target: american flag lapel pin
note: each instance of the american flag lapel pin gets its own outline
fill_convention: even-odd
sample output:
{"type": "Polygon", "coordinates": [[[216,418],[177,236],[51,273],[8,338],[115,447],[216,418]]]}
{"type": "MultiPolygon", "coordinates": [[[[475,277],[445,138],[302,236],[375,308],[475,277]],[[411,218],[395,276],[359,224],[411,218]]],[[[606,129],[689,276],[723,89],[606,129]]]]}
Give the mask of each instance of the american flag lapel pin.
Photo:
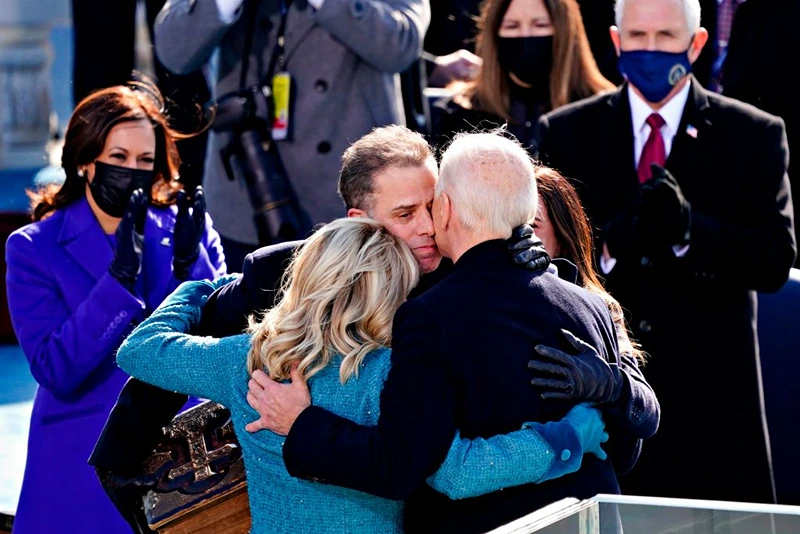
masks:
{"type": "Polygon", "coordinates": [[[697,139],[698,133],[698,132],[697,128],[691,125],[687,125],[686,131],[687,135],[688,135],[694,139],[697,139]]]}

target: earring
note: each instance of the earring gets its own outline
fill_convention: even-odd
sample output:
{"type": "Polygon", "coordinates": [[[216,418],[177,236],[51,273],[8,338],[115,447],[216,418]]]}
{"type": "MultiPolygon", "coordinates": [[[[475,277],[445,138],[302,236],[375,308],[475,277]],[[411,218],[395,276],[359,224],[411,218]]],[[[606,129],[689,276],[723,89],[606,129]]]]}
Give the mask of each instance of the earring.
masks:
{"type": "Polygon", "coordinates": [[[78,169],[77,174],[80,178],[84,178],[86,174],[84,169],[78,169]]]}

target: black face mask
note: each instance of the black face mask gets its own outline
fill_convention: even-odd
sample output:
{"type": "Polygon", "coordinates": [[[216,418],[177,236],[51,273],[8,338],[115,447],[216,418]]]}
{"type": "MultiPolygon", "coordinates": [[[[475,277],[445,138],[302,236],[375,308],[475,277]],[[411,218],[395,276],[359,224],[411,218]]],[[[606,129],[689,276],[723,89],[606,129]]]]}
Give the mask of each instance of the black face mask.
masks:
{"type": "Polygon", "coordinates": [[[145,195],[149,196],[155,171],[149,170],[142,170],[106,164],[95,160],[95,175],[89,186],[93,198],[101,210],[112,217],[122,217],[132,194],[137,189],[144,189],[145,195]]]}
{"type": "Polygon", "coordinates": [[[498,59],[501,67],[508,73],[512,73],[523,83],[536,87],[548,87],[553,63],[553,36],[542,36],[538,37],[506,38],[498,37],[498,59]]]}

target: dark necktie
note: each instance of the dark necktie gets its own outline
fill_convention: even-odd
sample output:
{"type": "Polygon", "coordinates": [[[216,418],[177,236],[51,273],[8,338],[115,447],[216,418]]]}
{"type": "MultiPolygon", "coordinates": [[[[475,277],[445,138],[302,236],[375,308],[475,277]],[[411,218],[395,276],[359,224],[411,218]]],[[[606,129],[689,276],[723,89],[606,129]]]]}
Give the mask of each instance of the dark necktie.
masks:
{"type": "Polygon", "coordinates": [[[666,159],[666,153],[665,144],[661,132],[661,127],[665,125],[665,120],[657,113],[652,113],[646,120],[647,124],[651,127],[651,132],[642,150],[638,167],[638,174],[640,183],[644,183],[652,177],[651,165],[656,164],[660,166],[664,166],[666,159]]]}

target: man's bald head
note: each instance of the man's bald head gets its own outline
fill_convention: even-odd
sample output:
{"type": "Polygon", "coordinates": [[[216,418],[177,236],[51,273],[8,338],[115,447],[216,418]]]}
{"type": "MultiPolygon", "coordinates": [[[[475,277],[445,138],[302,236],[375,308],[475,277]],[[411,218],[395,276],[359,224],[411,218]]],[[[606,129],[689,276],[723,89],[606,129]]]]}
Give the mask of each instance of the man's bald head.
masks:
{"type": "Polygon", "coordinates": [[[449,198],[454,214],[465,231],[488,238],[509,238],[514,227],[532,221],[535,217],[538,201],[533,161],[525,149],[516,141],[504,136],[499,132],[459,134],[443,153],[440,168],[440,175],[436,190],[436,197],[446,194],[449,198]]]}

